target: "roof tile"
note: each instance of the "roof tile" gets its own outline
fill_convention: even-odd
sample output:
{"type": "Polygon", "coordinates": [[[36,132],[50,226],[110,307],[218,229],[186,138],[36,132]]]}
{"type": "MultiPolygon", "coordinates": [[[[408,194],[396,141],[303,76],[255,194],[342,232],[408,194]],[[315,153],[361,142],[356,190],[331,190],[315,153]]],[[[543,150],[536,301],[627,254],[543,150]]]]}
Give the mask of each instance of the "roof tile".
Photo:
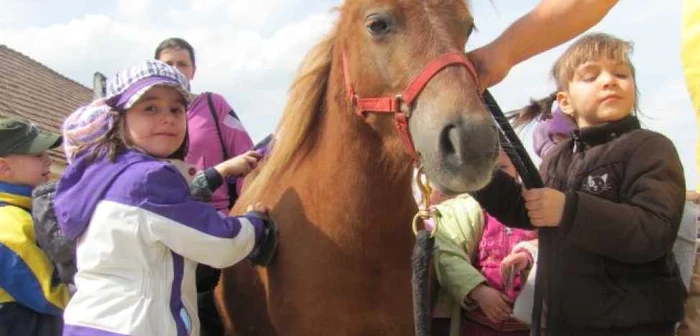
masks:
{"type": "MultiPolygon", "coordinates": [[[[29,120],[37,124],[41,128],[53,132],[60,133],[60,127],[64,118],[80,106],[91,102],[93,93],[91,89],[66,77],[38,62],[0,43],[0,98],[0,117],[17,117],[29,120]]],[[[64,166],[66,162],[63,151],[59,148],[49,153],[53,161],[64,166]]]]}

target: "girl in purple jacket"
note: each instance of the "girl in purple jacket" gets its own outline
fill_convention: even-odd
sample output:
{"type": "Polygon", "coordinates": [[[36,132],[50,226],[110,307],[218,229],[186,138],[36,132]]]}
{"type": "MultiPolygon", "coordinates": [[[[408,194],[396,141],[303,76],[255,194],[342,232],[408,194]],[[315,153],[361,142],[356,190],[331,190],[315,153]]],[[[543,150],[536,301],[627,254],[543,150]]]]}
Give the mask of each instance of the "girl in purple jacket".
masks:
{"type": "MultiPolygon", "coordinates": [[[[262,263],[274,248],[274,230],[265,214],[267,208],[257,203],[246,216],[224,217],[210,205],[193,199],[186,178],[170,160],[181,160],[187,152],[186,107],[190,101],[189,82],[180,72],[160,61],[147,61],[139,65],[120,72],[109,80],[107,98],[80,109],[70,115],[63,125],[67,156],[71,162],[58,184],[55,199],[55,213],[63,233],[69,238],[77,240],[76,255],[78,272],[75,276],[77,291],[66,308],[64,335],[200,335],[195,282],[195,266],[200,263],[220,268],[232,265],[247,257],[255,263],[262,263]]],[[[255,155],[251,152],[240,157],[236,165],[237,175],[247,172],[256,163],[255,155]]]]}
{"type": "MultiPolygon", "coordinates": [[[[251,149],[252,141],[240,120],[232,108],[220,94],[206,92],[198,95],[193,95],[193,99],[187,110],[187,120],[189,136],[189,147],[185,162],[195,167],[198,171],[203,171],[229,159],[242,154],[251,149]]],[[[220,274],[220,270],[204,265],[199,265],[197,269],[197,289],[199,293],[199,313],[202,324],[203,333],[210,335],[219,335],[223,333],[223,328],[213,300],[213,288],[217,285],[220,274]]],[[[172,66],[179,70],[188,80],[192,81],[196,72],[195,52],[193,47],[186,41],[180,38],[170,38],[161,42],[156,49],[154,58],[172,66]]],[[[242,179],[231,178],[224,181],[223,185],[214,191],[211,196],[211,202],[217,210],[225,214],[233,205],[241,191],[242,179]]]]}

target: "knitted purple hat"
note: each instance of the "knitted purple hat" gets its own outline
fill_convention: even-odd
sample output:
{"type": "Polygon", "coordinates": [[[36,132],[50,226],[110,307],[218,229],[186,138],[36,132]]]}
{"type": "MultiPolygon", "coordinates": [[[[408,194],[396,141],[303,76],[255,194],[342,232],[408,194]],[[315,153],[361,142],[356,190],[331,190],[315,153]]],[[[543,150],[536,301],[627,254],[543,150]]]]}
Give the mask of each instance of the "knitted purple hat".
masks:
{"type": "Polygon", "coordinates": [[[552,113],[551,118],[540,120],[536,125],[533,134],[533,148],[536,154],[541,158],[552,148],[556,145],[554,135],[569,136],[571,132],[577,128],[575,123],[572,118],[565,114],[557,107],[552,113]]]}
{"type": "Polygon", "coordinates": [[[64,121],[62,127],[62,131],[64,139],[64,150],[68,163],[71,163],[75,157],[77,149],[82,146],[93,142],[108,132],[113,126],[113,122],[114,118],[111,107],[107,105],[104,99],[98,99],[90,104],[79,108],[68,116],[64,121]]]}

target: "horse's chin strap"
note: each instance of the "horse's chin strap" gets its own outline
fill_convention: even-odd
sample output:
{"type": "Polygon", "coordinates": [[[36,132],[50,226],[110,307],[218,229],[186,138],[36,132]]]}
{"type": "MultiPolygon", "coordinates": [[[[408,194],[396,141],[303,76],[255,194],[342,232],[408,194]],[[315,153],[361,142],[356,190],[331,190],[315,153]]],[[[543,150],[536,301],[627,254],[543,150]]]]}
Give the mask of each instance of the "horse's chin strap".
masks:
{"type": "Polygon", "coordinates": [[[411,116],[412,106],[415,100],[430,80],[442,70],[449,66],[456,65],[464,66],[478,85],[478,78],[474,66],[463,53],[458,52],[445,54],[436,58],[427,64],[415,78],[413,78],[407,87],[403,92],[392,97],[366,98],[360,98],[355,92],[351,82],[346,52],[344,50],[342,56],[344,78],[348,96],[357,115],[365,119],[367,112],[380,113],[394,113],[396,126],[398,130],[407,152],[414,162],[414,164],[418,164],[418,156],[413,143],[411,139],[408,121],[411,116]]]}

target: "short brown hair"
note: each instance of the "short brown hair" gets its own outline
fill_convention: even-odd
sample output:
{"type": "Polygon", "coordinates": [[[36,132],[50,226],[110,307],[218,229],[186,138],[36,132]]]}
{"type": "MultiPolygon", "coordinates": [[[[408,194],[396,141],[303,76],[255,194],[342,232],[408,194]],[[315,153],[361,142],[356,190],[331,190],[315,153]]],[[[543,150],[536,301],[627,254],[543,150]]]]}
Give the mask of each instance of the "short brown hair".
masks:
{"type": "Polygon", "coordinates": [[[193,66],[196,66],[195,59],[195,53],[193,48],[185,39],[175,37],[164,40],[157,47],[154,54],[154,59],[159,60],[162,52],[168,49],[172,49],[179,50],[179,49],[186,50],[188,53],[193,66]]]}
{"type": "Polygon", "coordinates": [[[591,33],[580,38],[570,46],[557,60],[551,70],[551,75],[556,83],[558,91],[567,91],[569,83],[572,79],[577,68],[582,64],[603,58],[619,61],[629,67],[634,81],[636,81],[635,69],[630,60],[630,56],[633,51],[633,43],[628,41],[623,40],[609,34],[601,33],[591,33]]]}

